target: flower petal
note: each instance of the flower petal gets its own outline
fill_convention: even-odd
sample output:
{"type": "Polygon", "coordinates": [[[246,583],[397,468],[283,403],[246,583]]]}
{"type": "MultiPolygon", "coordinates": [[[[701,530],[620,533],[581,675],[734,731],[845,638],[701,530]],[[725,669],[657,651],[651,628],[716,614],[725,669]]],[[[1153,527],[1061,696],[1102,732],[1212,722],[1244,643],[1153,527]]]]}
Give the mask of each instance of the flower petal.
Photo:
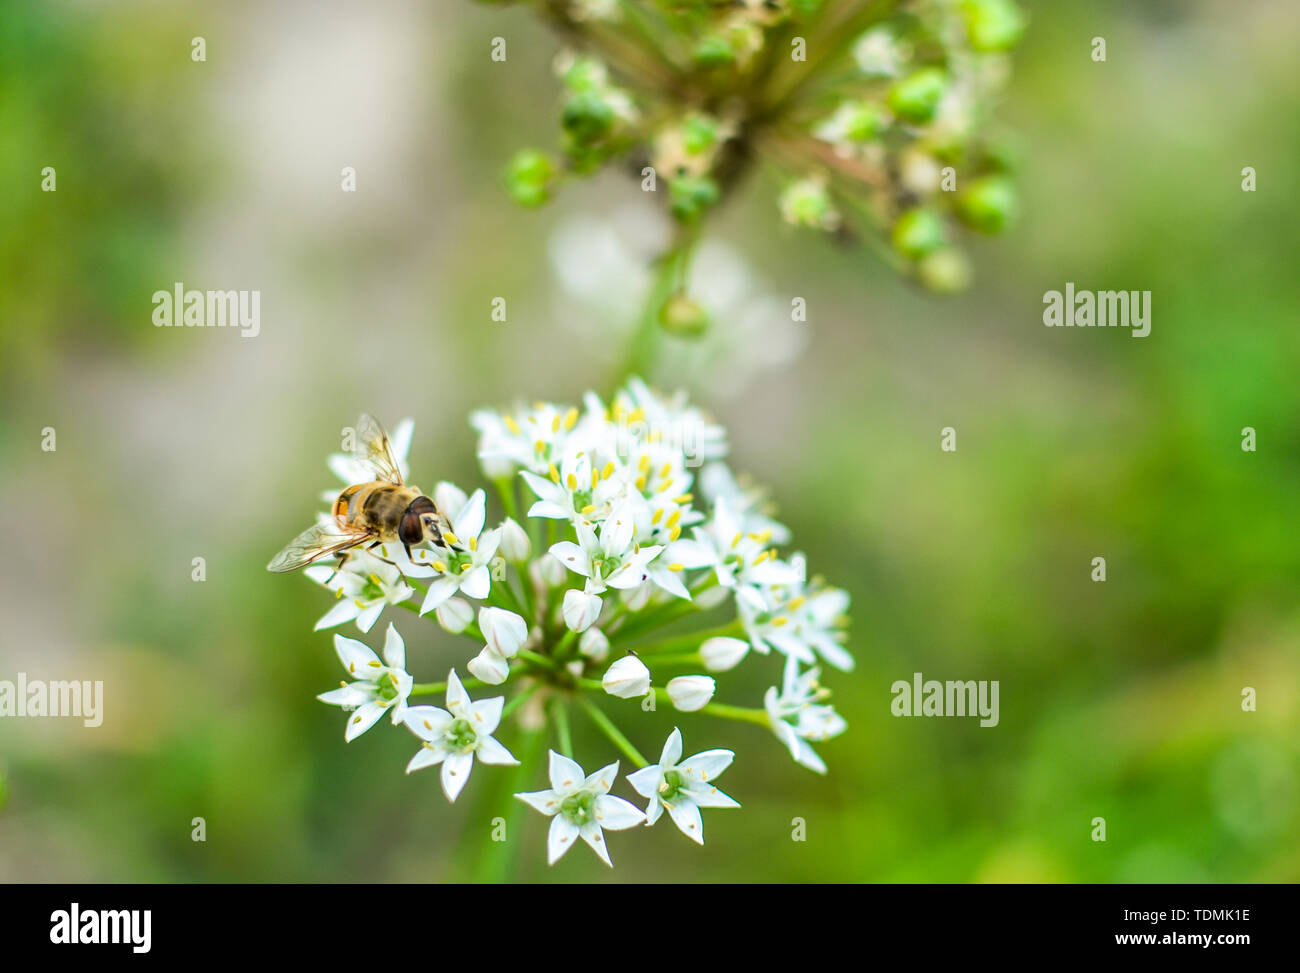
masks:
{"type": "Polygon", "coordinates": [[[574,844],[574,840],[579,834],[578,826],[563,815],[557,813],[552,819],[548,834],[547,848],[548,854],[548,864],[552,865],[562,857],[574,844]]]}
{"type": "Polygon", "coordinates": [[[450,755],[443,761],[441,775],[442,788],[449,802],[454,802],[467,782],[473,766],[474,758],[473,753],[459,753],[450,755]]]}
{"type": "Polygon", "coordinates": [[[606,794],[597,798],[595,805],[595,816],[601,827],[608,830],[624,830],[642,824],[645,819],[644,813],[634,805],[623,799],[606,794]]]}

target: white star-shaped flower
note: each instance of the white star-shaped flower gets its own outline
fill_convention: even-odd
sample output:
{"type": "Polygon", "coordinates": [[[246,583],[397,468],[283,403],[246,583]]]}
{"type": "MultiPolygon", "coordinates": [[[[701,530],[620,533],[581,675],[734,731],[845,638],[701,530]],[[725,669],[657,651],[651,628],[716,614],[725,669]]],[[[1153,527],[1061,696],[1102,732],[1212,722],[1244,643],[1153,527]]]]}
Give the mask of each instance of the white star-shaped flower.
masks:
{"type": "Polygon", "coordinates": [[[423,742],[422,747],[408,763],[406,773],[441,763],[441,784],[448,801],[454,802],[465,785],[473,768],[475,758],[488,765],[515,765],[519,763],[511,753],[492,736],[500,721],[505,697],[497,697],[476,702],[470,699],[454,670],[449,673],[446,695],[447,710],[432,706],[408,707],[402,720],[423,742]]]}
{"type": "Polygon", "coordinates": [[[609,515],[613,504],[626,492],[624,482],[615,475],[616,465],[611,459],[602,467],[595,465],[592,452],[585,449],[565,454],[558,469],[552,468],[549,476],[541,476],[525,470],[521,475],[538,499],[528,510],[528,516],[575,521],[603,519],[609,515]]]}
{"type": "Polygon", "coordinates": [[[603,835],[603,830],[625,830],[643,822],[646,816],[631,803],[608,793],[617,776],[619,765],[617,761],[586,777],[577,762],[551,750],[549,768],[551,789],[514,795],[539,812],[552,818],[548,836],[548,864],[553,864],[571,848],[576,838],[581,837],[606,864],[612,866],[603,835]]]}
{"type": "Polygon", "coordinates": [[[438,574],[430,583],[420,610],[422,615],[435,610],[444,602],[459,592],[470,598],[481,599],[488,597],[491,587],[491,562],[496,554],[500,538],[499,529],[484,530],[485,516],[485,493],[480,488],[466,499],[463,493],[449,484],[440,484],[434,499],[440,511],[454,511],[449,518],[450,532],[444,532],[444,539],[452,547],[435,549],[433,567],[438,574]]]}
{"type": "Polygon", "coordinates": [[[682,761],[683,743],[679,729],[675,728],[665,744],[659,764],[648,766],[629,775],[627,781],[641,795],[650,799],[646,812],[646,824],[653,825],[666,808],[682,834],[703,845],[701,807],[740,807],[739,803],[711,784],[734,760],[733,751],[722,749],[704,751],[682,761]]]}
{"type": "Polygon", "coordinates": [[[413,679],[405,670],[405,650],[404,641],[391,622],[387,629],[382,661],[368,646],[356,640],[339,635],[334,636],[334,645],[341,662],[354,681],[316,697],[323,702],[356,711],[349,718],[344,739],[350,742],[374,725],[385,712],[390,712],[393,724],[400,722],[407,708],[406,703],[413,685],[413,679]]]}
{"type": "Polygon", "coordinates": [[[847,729],[847,723],[831,706],[824,703],[829,694],[817,681],[821,671],[815,667],[801,673],[797,658],[790,656],[786,659],[781,690],[771,686],[765,694],[764,703],[774,733],[787,746],[795,762],[824,775],[827,770],[825,763],[807,742],[831,739],[847,729]]]}
{"type": "Polygon", "coordinates": [[[564,566],[587,579],[584,590],[589,594],[599,594],[609,587],[624,589],[635,587],[648,578],[647,565],[662,551],[660,546],[637,547],[633,545],[634,519],[629,505],[619,505],[600,526],[599,537],[591,525],[579,520],[574,525],[579,542],[562,541],[551,546],[550,551],[564,566]]]}
{"type": "Polygon", "coordinates": [[[369,633],[387,605],[401,604],[415,594],[415,590],[406,584],[398,568],[364,550],[352,550],[341,567],[333,563],[315,564],[304,569],[304,575],[335,592],[337,603],[314,625],[317,631],[353,621],[361,632],[369,633]]]}

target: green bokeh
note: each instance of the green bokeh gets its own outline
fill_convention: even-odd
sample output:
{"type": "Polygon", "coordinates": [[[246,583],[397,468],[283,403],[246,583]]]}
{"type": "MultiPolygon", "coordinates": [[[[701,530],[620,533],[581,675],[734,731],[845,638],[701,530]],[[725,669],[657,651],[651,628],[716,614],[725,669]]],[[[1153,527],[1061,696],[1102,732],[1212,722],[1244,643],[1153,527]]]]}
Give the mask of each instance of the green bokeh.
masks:
{"type": "MultiPolygon", "coordinates": [[[[667,826],[612,837],[613,873],[581,849],[547,869],[542,819],[527,816],[523,861],[498,873],[525,880],[1242,882],[1300,880],[1300,390],[1294,266],[1300,95],[1292,58],[1300,26],[1291,3],[1025,4],[1028,22],[999,122],[1016,135],[1020,216],[1006,236],[975,243],[973,291],[945,300],[918,293],[871,256],[780,225],[777,175],[760,170],[705,229],[743,253],[767,292],[808,301],[808,351],[728,399],[705,381],[692,389],[732,430],[734,466],[768,483],[813,570],[852,592],[854,674],[829,679],[850,732],[819,748],[832,770],[824,779],[801,769],[760,729],[680,716],[688,750],[727,746],[739,754],[723,785],[745,808],[706,813],[703,850],[667,826]],[[891,717],[889,684],[919,671],[934,679],[999,679],[1001,723],[891,717]],[[1152,291],[1153,333],[1043,328],[1041,296],[1065,286],[1152,291]],[[938,449],[943,427],[957,429],[957,452],[938,449]],[[1107,38],[1108,61],[1091,61],[1092,37],[1107,38]],[[1258,191],[1242,192],[1242,167],[1256,168],[1258,191]],[[1090,581],[1093,557],[1106,557],[1107,581],[1090,581]],[[1243,686],[1258,691],[1258,711],[1242,711],[1243,686]],[[1257,430],[1258,451],[1240,449],[1244,426],[1257,430]],[[1107,841],[1090,840],[1095,817],[1106,818],[1107,841]]],[[[443,801],[435,774],[402,775],[412,740],[382,727],[345,746],[341,717],[312,698],[338,681],[328,635],[310,631],[327,598],[305,579],[265,573],[268,557],[313,516],[339,429],[364,408],[390,421],[414,415],[416,481],[478,482],[468,410],[517,398],[574,401],[585,387],[606,388],[624,339],[573,331],[547,256],[553,231],[572,215],[615,213],[642,196],[635,178],[602,177],[538,211],[520,211],[502,187],[502,172],[519,146],[552,144],[560,89],[547,70],[558,45],[519,9],[468,4],[426,12],[325,6],[313,32],[256,6],[4,4],[0,25],[0,470],[9,552],[0,571],[1,675],[105,680],[106,722],[95,730],[52,719],[0,721],[0,879],[122,881],[443,881],[471,877],[511,782],[478,770],[455,807],[443,801]],[[261,287],[262,336],[153,328],[149,294],[179,279],[194,287],[261,287]],[[359,193],[340,193],[338,171],[357,165],[359,193]],[[509,61],[489,60],[488,38],[508,38],[509,61]],[[58,193],[39,192],[43,166],[57,167],[58,193]],[[208,62],[189,60],[194,35],[208,37],[208,62]],[[493,297],[507,297],[508,323],[489,320],[493,297]],[[58,430],[57,452],[40,451],[45,426],[58,430]],[[190,581],[193,557],[206,557],[207,581],[190,581]]],[[[440,679],[466,648],[431,625],[403,625],[416,678],[440,679]]],[[[755,702],[780,669],[768,658],[721,680],[723,698],[755,702]]],[[[587,726],[574,726],[589,767],[618,756],[587,726]]],[[[654,751],[665,722],[633,713],[623,727],[654,751]]],[[[675,383],[671,359],[654,378],[675,383]]]]}

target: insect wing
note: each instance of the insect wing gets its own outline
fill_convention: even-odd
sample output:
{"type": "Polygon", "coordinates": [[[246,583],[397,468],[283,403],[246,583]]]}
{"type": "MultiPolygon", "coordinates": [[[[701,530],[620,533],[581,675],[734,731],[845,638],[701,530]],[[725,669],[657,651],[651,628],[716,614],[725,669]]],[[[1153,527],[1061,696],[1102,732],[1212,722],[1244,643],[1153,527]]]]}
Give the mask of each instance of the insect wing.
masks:
{"type": "Polygon", "coordinates": [[[369,414],[361,414],[356,430],[357,436],[355,453],[358,459],[372,468],[379,479],[397,485],[404,483],[399,464],[393,455],[389,436],[381,424],[369,414]]]}
{"type": "Polygon", "coordinates": [[[288,572],[312,563],[323,557],[351,548],[368,539],[371,535],[363,530],[341,527],[336,523],[319,523],[304,531],[290,542],[267,566],[270,572],[288,572]]]}

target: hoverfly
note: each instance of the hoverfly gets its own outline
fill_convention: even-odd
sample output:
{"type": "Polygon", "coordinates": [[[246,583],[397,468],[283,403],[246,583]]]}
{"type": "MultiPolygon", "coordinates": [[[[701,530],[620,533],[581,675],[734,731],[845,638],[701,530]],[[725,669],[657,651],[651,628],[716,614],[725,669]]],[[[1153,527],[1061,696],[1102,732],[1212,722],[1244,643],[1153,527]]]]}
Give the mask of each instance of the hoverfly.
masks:
{"type": "Polygon", "coordinates": [[[356,428],[355,457],[375,474],[376,480],[346,487],[334,502],[329,521],[316,524],[301,533],[273,558],[267,569],[273,572],[288,572],[333,555],[345,562],[349,550],[369,541],[370,549],[382,543],[401,541],[409,558],[412,545],[428,541],[437,544],[444,543],[438,521],[440,515],[433,501],[415,487],[405,485],[398,463],[392,453],[389,437],[380,423],[368,414],[362,414],[356,428]]]}

